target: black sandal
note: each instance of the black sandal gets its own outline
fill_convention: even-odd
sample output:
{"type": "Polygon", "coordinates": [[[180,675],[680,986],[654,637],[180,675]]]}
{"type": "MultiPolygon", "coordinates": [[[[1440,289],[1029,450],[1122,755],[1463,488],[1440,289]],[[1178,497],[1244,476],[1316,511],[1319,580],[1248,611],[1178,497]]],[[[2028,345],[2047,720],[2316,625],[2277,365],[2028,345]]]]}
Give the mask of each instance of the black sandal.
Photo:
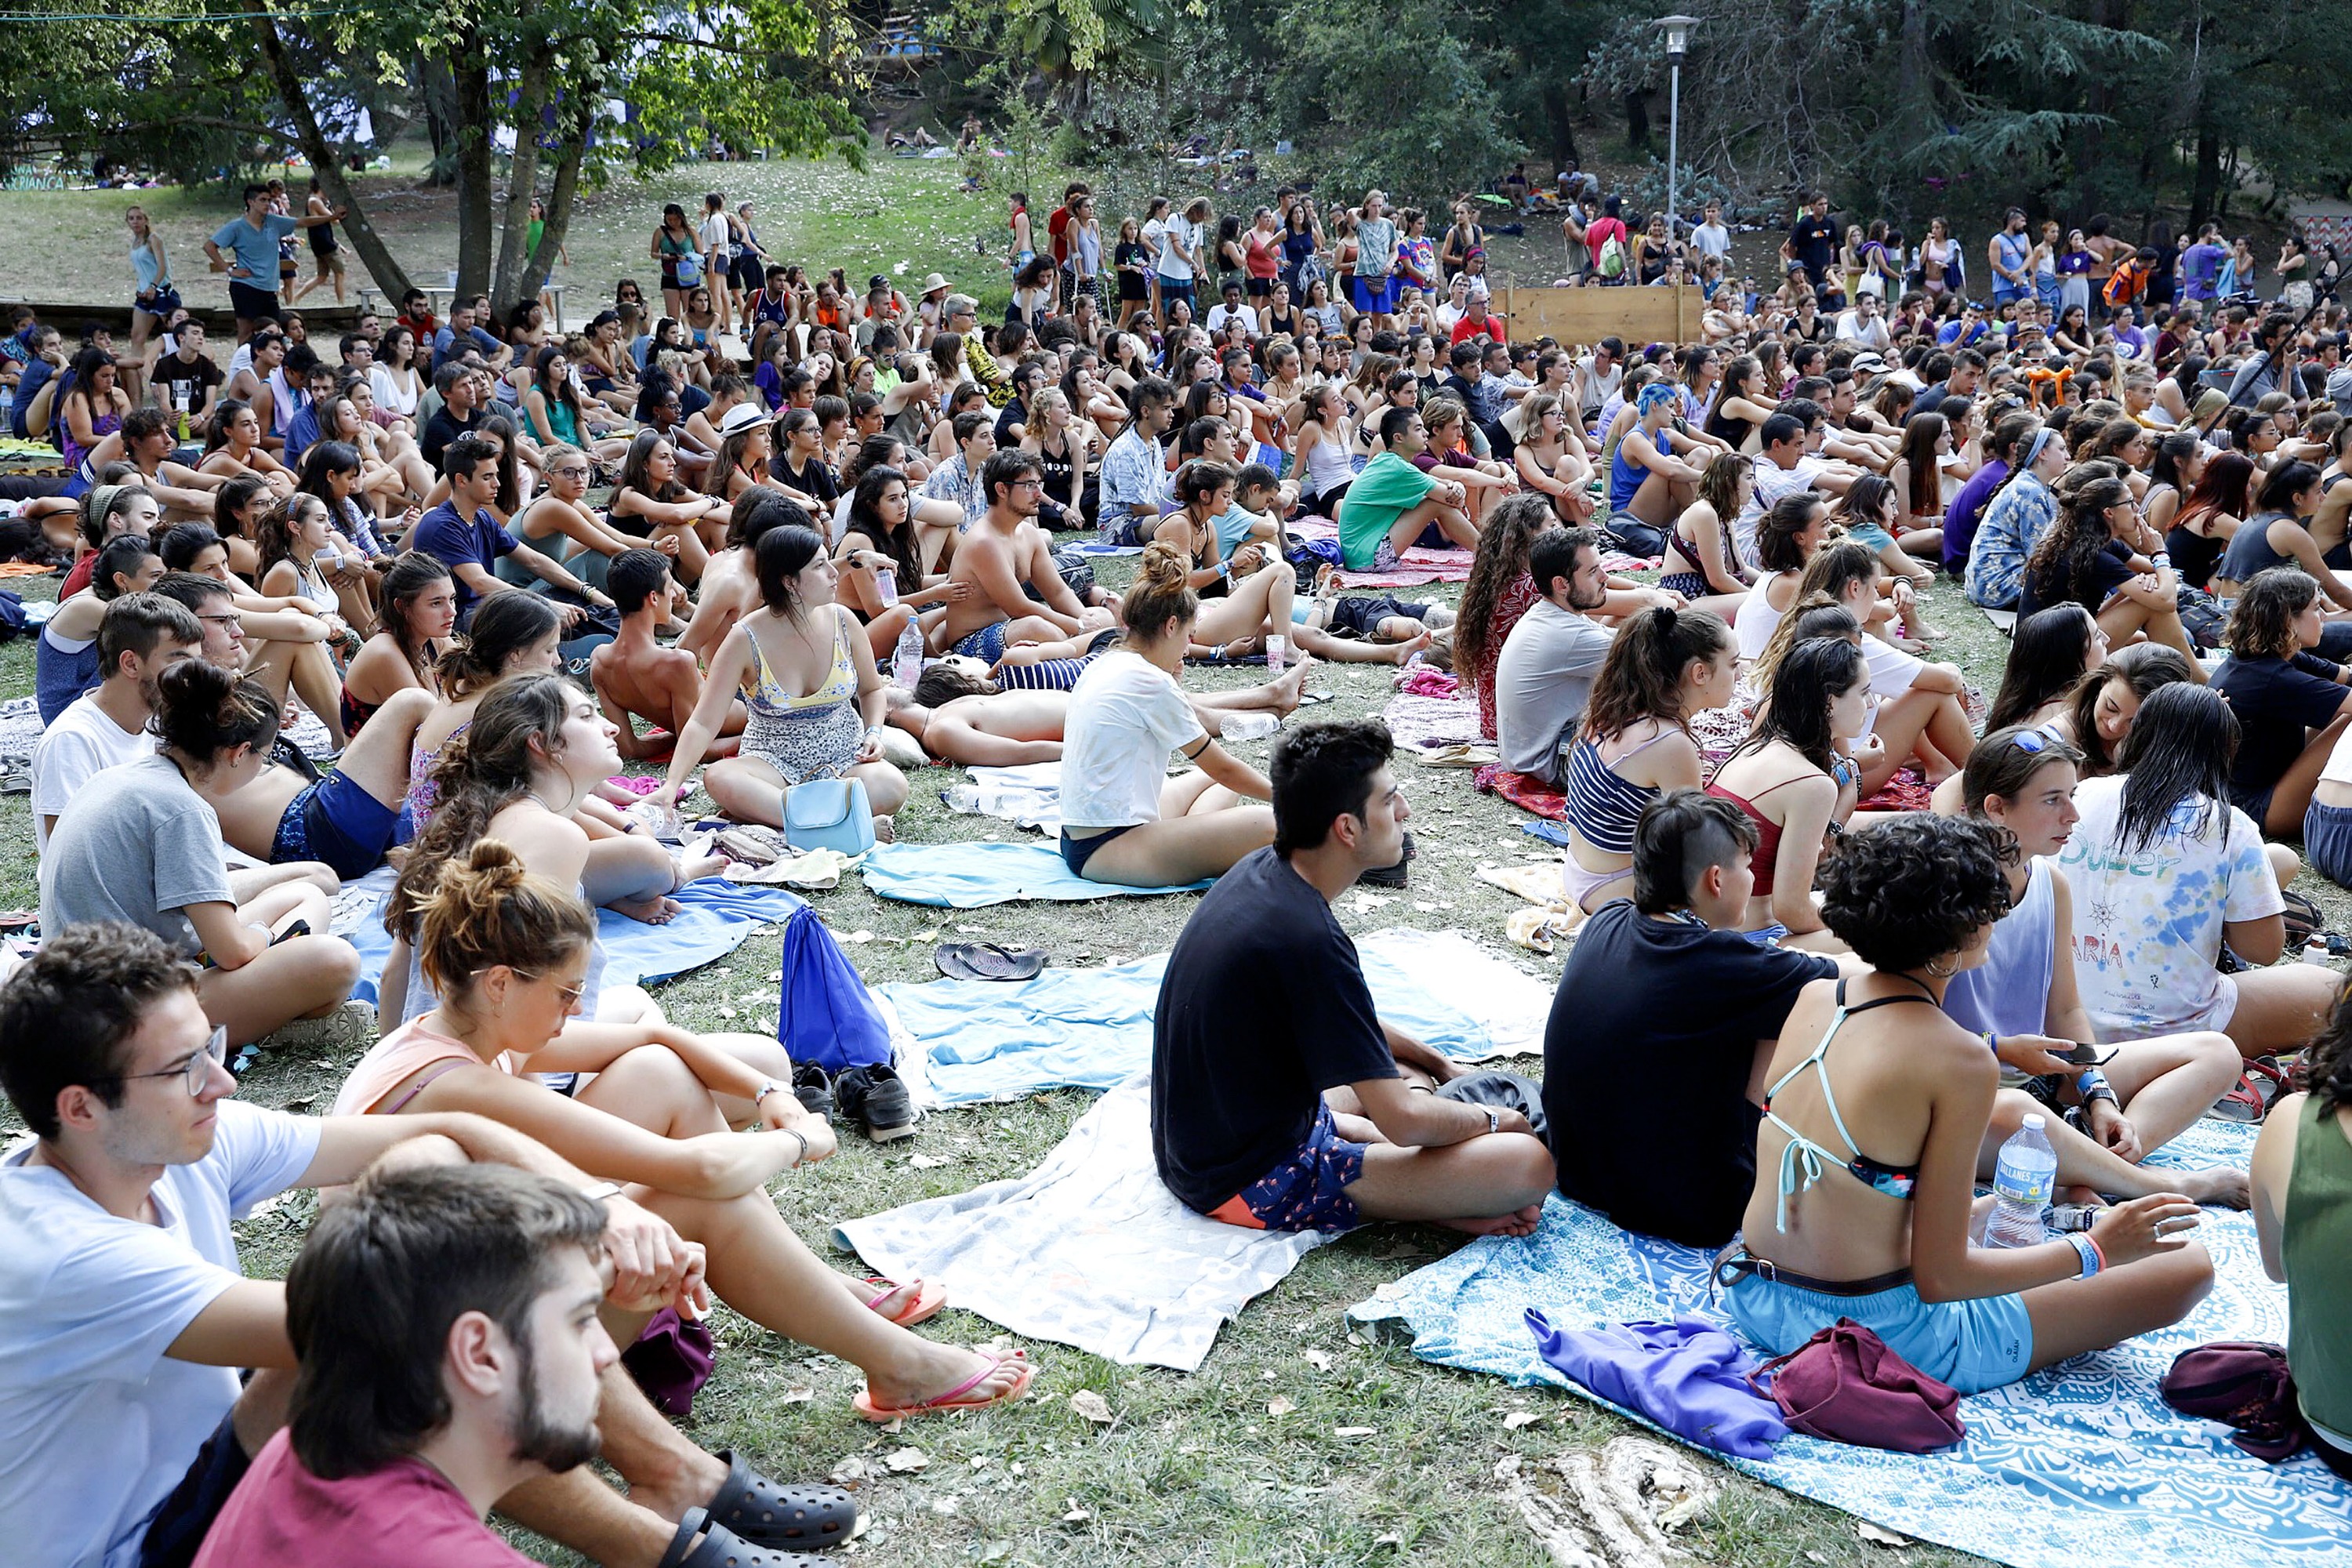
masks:
{"type": "Polygon", "coordinates": [[[747,1460],[730,1450],[721,1450],[715,1456],[729,1466],[726,1479],[705,1510],[711,1521],[749,1542],[769,1548],[824,1549],[849,1540],[857,1526],[856,1502],[846,1490],[828,1486],[804,1485],[781,1486],[751,1468],[747,1460]]]}
{"type": "Polygon", "coordinates": [[[680,1521],[672,1542],[656,1568],[828,1568],[831,1559],[799,1551],[776,1551],[754,1545],[721,1525],[712,1521],[704,1509],[690,1509],[680,1521]]]}

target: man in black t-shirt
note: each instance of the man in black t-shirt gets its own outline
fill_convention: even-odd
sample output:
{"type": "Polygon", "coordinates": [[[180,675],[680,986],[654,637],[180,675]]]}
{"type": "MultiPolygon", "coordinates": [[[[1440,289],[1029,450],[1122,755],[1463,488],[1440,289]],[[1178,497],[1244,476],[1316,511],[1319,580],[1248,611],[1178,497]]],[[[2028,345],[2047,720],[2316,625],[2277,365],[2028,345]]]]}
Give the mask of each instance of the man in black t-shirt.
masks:
{"type": "Polygon", "coordinates": [[[1249,1229],[1344,1231],[1368,1218],[1431,1220],[1479,1234],[1532,1232],[1554,1177],[1550,1155],[1518,1112],[1446,1100],[1408,1086],[1399,1060],[1449,1068],[1433,1051],[1380,1022],[1353,945],[1329,908],[1366,871],[1401,860],[1406,807],[1390,767],[1392,745],[1384,725],[1364,721],[1302,726],[1276,746],[1270,768],[1276,841],[1240,860],[1205,896],[1171,953],[1155,1013],[1152,1098],[1153,1153],[1162,1181],[1192,1209],[1249,1229]],[[1323,1095],[1350,1089],[1352,1110],[1337,1114],[1323,1095]]]}
{"type": "Polygon", "coordinates": [[[1737,1231],[1753,1188],[1761,1079],[1788,1013],[1805,984],[1837,973],[1834,960],[1796,950],[1758,946],[1738,930],[1754,882],[1749,860],[1758,841],[1751,819],[1727,800],[1680,788],[1645,807],[1635,834],[1633,899],[1605,903],[1580,928],[1563,973],[1546,1033],[1545,1110],[1554,1132],[1559,1191],[1626,1227],[1694,1246],[1720,1247],[1737,1231]]]}
{"type": "Polygon", "coordinates": [[[1825,194],[1813,193],[1807,211],[1800,216],[1790,229],[1789,238],[1792,258],[1803,266],[1809,281],[1819,293],[1843,296],[1836,266],[1839,240],[1835,225],[1829,217],[1829,199],[1825,194]]]}
{"type": "Polygon", "coordinates": [[[185,415],[191,429],[200,428],[212,413],[225,378],[205,350],[205,331],[201,322],[189,319],[174,329],[175,351],[159,356],[152,379],[158,405],[172,414],[185,415]]]}
{"type": "Polygon", "coordinates": [[[425,462],[437,473],[442,470],[446,448],[459,437],[478,431],[485,416],[478,405],[478,370],[459,361],[451,361],[434,373],[436,388],[442,399],[442,405],[426,423],[419,444],[425,462]]]}

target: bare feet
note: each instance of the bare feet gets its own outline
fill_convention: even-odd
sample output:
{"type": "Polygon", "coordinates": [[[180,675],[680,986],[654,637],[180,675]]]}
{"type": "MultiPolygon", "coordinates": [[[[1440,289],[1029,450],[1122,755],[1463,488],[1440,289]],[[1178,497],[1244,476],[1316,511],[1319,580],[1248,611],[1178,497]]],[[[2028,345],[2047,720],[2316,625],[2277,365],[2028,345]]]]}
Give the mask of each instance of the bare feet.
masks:
{"type": "Polygon", "coordinates": [[[2250,1186],[2248,1172],[2226,1166],[2189,1173],[2165,1173],[2170,1180],[2171,1189],[2202,1205],[2242,1210],[2250,1206],[2250,1186]]]}
{"type": "Polygon", "coordinates": [[[877,842],[882,844],[895,843],[895,823],[890,815],[877,816],[872,821],[877,842]]]}
{"type": "Polygon", "coordinates": [[[1503,1215],[1475,1219],[1449,1220],[1435,1222],[1444,1226],[1475,1236],[1524,1237],[1532,1234],[1541,1222],[1541,1205],[1537,1205],[1503,1215]]]}
{"type": "Polygon", "coordinates": [[[704,846],[716,843],[716,834],[701,843],[691,847],[679,858],[677,875],[679,886],[708,877],[720,874],[731,861],[730,857],[704,846]]]}
{"type": "Polygon", "coordinates": [[[606,906],[630,918],[645,923],[656,925],[667,924],[681,911],[683,907],[675,898],[664,895],[641,900],[612,902],[606,906]]]}
{"type": "Polygon", "coordinates": [[[1312,654],[1300,653],[1292,667],[1280,678],[1266,684],[1276,697],[1278,710],[1286,717],[1299,706],[1307,674],[1316,660],[1312,654]]]}
{"type": "Polygon", "coordinates": [[[1435,637],[1432,632],[1424,630],[1407,640],[1392,645],[1384,650],[1385,660],[1402,666],[1411,661],[1413,655],[1423,651],[1433,645],[1435,637]]]}

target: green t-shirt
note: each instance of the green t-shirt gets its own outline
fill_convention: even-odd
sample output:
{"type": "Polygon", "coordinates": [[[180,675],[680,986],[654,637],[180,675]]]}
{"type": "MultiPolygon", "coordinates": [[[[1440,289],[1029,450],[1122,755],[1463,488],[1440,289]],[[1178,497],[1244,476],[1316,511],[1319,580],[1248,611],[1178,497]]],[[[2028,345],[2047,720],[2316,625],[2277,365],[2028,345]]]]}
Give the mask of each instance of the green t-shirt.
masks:
{"type": "Polygon", "coordinates": [[[1378,547],[1402,514],[1423,503],[1437,480],[1392,451],[1381,451],[1351,481],[1340,507],[1339,538],[1347,568],[1364,571],[1371,568],[1378,547]]]}

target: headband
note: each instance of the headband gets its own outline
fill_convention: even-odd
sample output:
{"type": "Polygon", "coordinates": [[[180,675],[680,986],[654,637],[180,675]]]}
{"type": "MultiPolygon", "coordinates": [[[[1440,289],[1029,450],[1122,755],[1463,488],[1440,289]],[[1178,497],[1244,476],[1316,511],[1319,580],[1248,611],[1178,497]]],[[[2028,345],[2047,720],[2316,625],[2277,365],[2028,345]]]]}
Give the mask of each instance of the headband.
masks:
{"type": "Polygon", "coordinates": [[[93,487],[88,493],[89,517],[101,521],[108,516],[112,501],[127,486],[113,484],[103,484],[93,487]]]}
{"type": "Polygon", "coordinates": [[[2039,431],[2028,452],[2023,466],[2030,469],[2051,443],[2058,438],[2058,431],[2045,424],[2039,431]]]}

